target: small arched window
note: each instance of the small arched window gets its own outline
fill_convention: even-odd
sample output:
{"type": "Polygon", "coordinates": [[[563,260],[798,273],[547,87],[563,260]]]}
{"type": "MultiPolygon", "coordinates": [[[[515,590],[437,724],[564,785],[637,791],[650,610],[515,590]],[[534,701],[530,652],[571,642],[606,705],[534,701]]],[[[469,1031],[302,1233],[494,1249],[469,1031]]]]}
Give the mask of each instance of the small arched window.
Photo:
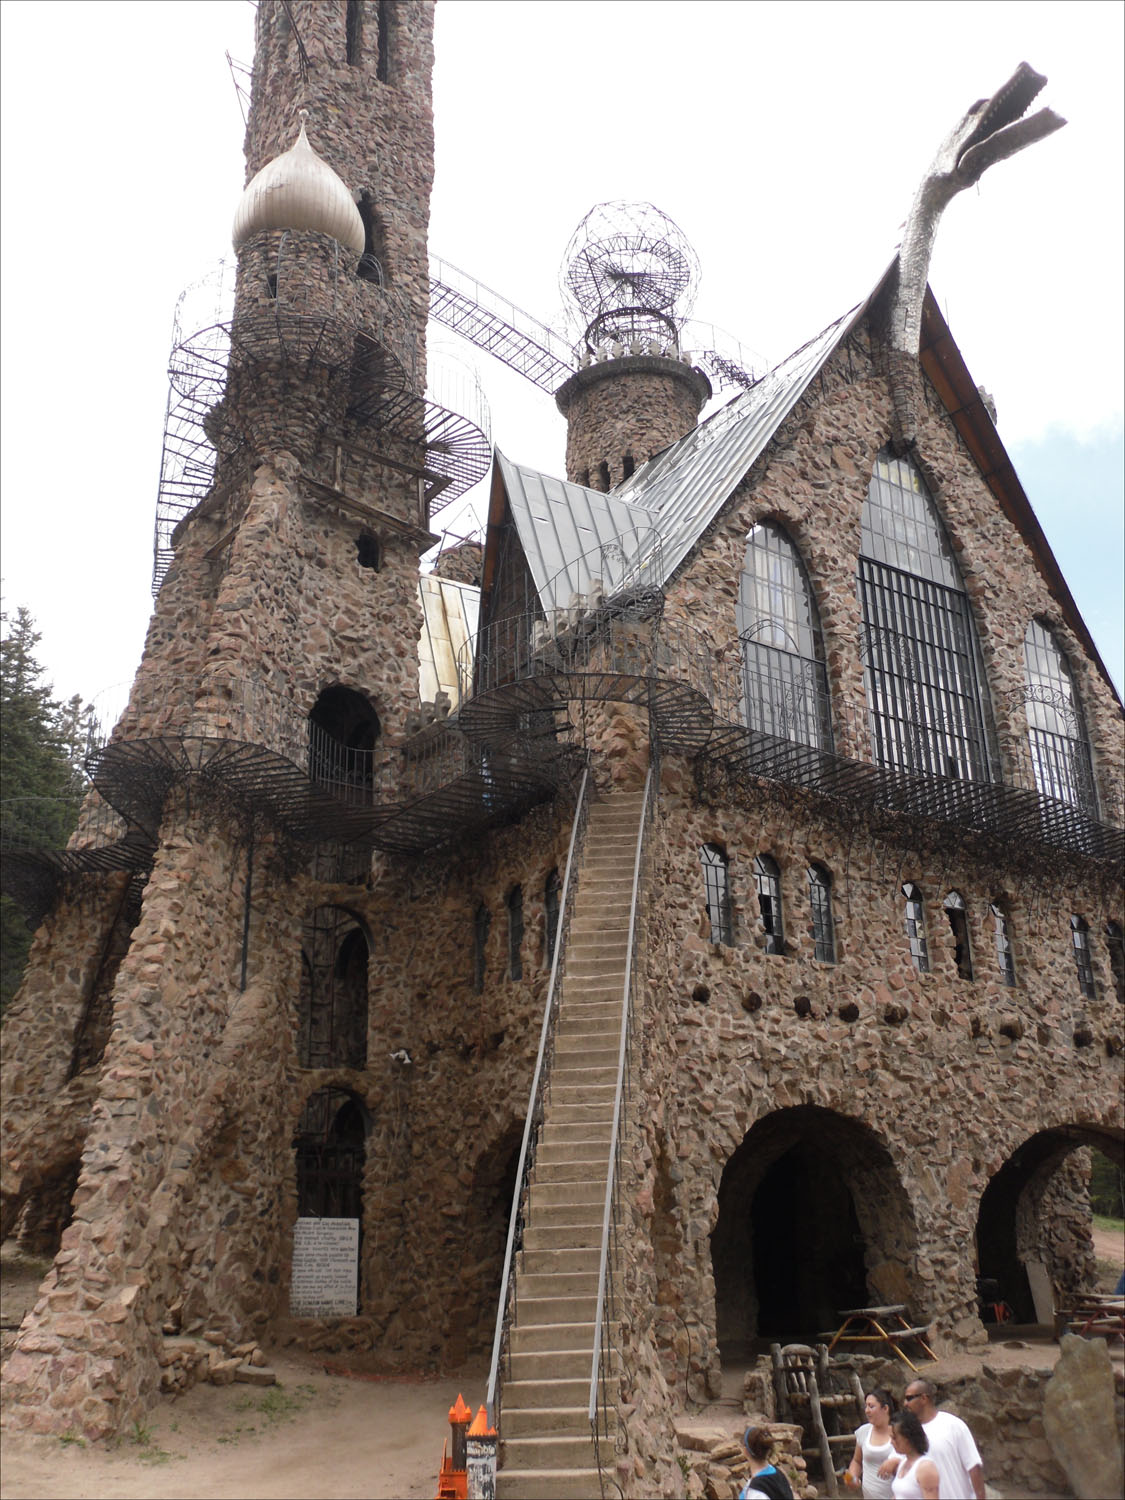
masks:
{"type": "Polygon", "coordinates": [[[1044,796],[1068,803],[1096,817],[1097,807],[1089,743],[1069,667],[1051,631],[1033,619],[1026,630],[1024,646],[1026,684],[1024,693],[1032,767],[1036,788],[1044,796]]]}
{"type": "Polygon", "coordinates": [[[711,929],[711,942],[718,944],[731,944],[733,940],[730,899],[728,858],[721,847],[715,844],[706,844],[701,847],[700,858],[704,874],[705,898],[711,929]]]}
{"type": "Polygon", "coordinates": [[[483,991],[486,972],[486,960],[487,946],[491,923],[491,913],[483,902],[476,907],[473,922],[473,990],[478,993],[483,991]]]}
{"type": "Polygon", "coordinates": [[[309,716],[309,777],[346,801],[363,803],[371,801],[374,787],[374,748],[380,732],[379,721],[374,709],[360,693],[342,686],[334,686],[321,693],[309,716]]]}
{"type": "Polygon", "coordinates": [[[524,927],[523,914],[523,899],[521,886],[517,885],[511,889],[506,899],[508,928],[509,978],[517,980],[522,979],[522,944],[524,927]]]}
{"type": "Polygon", "coordinates": [[[960,977],[971,980],[973,975],[969,929],[967,911],[963,897],[956,891],[952,891],[944,898],[943,905],[954,940],[954,952],[956,968],[960,977]]]}
{"type": "Polygon", "coordinates": [[[831,877],[826,869],[816,863],[807,869],[812,920],[812,935],[814,942],[814,955],[817,960],[827,963],[836,963],[836,950],[831,899],[831,877]]]}
{"type": "Polygon", "coordinates": [[[748,727],[785,739],[825,749],[832,748],[830,715],[820,627],[815,603],[801,559],[785,532],[771,522],[755,525],[749,533],[740,584],[736,617],[742,660],[744,710],[748,727]]]}
{"type": "Polygon", "coordinates": [[[549,968],[554,959],[560,910],[561,882],[558,871],[556,867],[550,871],[546,879],[544,890],[546,953],[546,963],[549,968]]]}
{"type": "Polygon", "coordinates": [[[362,530],[356,538],[357,564],[363,568],[379,571],[381,566],[381,550],[377,537],[369,531],[362,530]]]}
{"type": "Polygon", "coordinates": [[[316,1090],[307,1100],[298,1125],[295,1139],[298,1217],[363,1219],[362,1191],[368,1119],[365,1108],[357,1095],[337,1088],[316,1090]]]}
{"type": "Polygon", "coordinates": [[[768,855],[758,855],[754,862],[754,874],[760,919],[766,936],[766,953],[781,954],[785,952],[780,875],[778,864],[768,855]]]}
{"type": "Polygon", "coordinates": [[[1074,956],[1080,991],[1084,997],[1092,1000],[1097,998],[1097,993],[1093,970],[1087,922],[1080,915],[1073,915],[1070,920],[1074,956]]]}
{"type": "Polygon", "coordinates": [[[967,595],[948,538],[918,468],[886,451],[877,459],[862,512],[858,581],[863,627],[864,672],[875,763],[917,774],[976,780],[990,780],[990,758],[986,737],[979,656],[967,595]]]}
{"type": "Polygon", "coordinates": [[[909,943],[912,961],[918,972],[927,973],[930,969],[927,940],[925,930],[924,903],[922,893],[916,884],[909,882],[901,887],[905,900],[905,911],[904,924],[909,943]]]}
{"type": "Polygon", "coordinates": [[[998,966],[1003,984],[1013,988],[1016,982],[1013,949],[1011,939],[1009,920],[1005,911],[999,904],[994,902],[990,908],[994,923],[995,946],[998,966]]]}

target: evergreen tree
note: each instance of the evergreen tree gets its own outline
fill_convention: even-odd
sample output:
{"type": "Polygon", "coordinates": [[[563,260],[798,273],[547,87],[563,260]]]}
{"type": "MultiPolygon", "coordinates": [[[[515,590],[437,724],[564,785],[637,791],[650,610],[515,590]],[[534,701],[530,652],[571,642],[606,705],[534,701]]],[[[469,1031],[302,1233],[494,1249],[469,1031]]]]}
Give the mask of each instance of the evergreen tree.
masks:
{"type": "MultiPolygon", "coordinates": [[[[93,710],[76,696],[64,704],[54,699],[36,654],[40,638],[28,609],[20,607],[13,618],[0,612],[0,785],[2,789],[4,842],[61,848],[75,827],[86,782],[82,767],[87,731],[93,710]]],[[[32,937],[20,910],[8,897],[0,898],[0,1008],[4,1009],[19,986],[32,937]]]]}

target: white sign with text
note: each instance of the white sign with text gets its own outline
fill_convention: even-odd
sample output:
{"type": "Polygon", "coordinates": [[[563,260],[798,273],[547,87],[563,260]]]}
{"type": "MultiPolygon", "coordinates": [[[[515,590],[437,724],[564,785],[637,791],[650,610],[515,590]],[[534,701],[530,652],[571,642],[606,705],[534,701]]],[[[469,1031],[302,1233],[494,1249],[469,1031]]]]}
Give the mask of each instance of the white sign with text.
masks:
{"type": "Polygon", "coordinates": [[[359,1224],[358,1219],[332,1218],[300,1218],[295,1222],[290,1299],[290,1315],[296,1317],[354,1316],[356,1312],[359,1224]]]}

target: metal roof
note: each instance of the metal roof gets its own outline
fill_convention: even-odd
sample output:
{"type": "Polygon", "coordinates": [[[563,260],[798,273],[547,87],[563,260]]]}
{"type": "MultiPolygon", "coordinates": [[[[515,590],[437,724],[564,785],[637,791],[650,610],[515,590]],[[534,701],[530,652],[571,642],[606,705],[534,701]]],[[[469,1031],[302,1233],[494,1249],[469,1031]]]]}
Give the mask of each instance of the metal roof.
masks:
{"type": "Polygon", "coordinates": [[[480,590],[475,586],[444,578],[432,573],[419,576],[419,591],[423,617],[423,625],[418,644],[420,702],[432,702],[440,689],[448,695],[453,712],[459,708],[461,695],[457,658],[464,644],[475,636],[478,625],[480,590]]]}
{"type": "Polygon", "coordinates": [[[807,388],[822,365],[862,312],[862,304],[835,322],[690,433],[638,468],[632,477],[607,494],[514,464],[497,451],[497,461],[513,516],[542,605],[545,609],[566,608],[573,593],[589,593],[593,580],[600,578],[608,595],[627,582],[663,585],[678,567],[807,388]]]}

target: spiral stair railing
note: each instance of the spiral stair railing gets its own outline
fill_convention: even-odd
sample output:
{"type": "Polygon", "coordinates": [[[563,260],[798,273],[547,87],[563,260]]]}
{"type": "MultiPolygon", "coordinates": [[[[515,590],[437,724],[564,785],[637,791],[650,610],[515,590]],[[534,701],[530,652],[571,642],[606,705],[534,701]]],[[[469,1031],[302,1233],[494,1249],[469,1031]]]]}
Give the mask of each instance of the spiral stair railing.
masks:
{"type": "Polygon", "coordinates": [[[29,923],[36,926],[54,902],[60,884],[67,876],[125,871],[139,872],[150,868],[156,844],[145,830],[125,823],[105,801],[30,797],[6,799],[0,803],[0,889],[21,908],[29,923]]]}

